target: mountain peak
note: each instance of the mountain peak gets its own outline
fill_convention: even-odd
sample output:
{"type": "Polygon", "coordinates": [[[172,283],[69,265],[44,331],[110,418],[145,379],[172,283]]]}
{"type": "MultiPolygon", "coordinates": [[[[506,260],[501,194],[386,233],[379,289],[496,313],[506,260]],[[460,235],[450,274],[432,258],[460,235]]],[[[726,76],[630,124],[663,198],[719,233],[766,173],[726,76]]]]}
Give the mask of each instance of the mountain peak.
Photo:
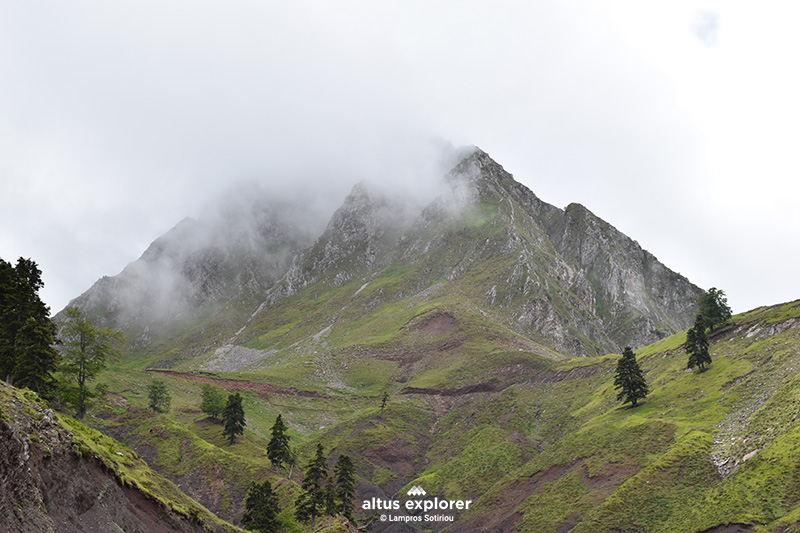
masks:
{"type": "MultiPolygon", "coordinates": [[[[313,285],[317,294],[361,280],[381,280],[384,271],[408,272],[408,278],[394,281],[371,304],[370,310],[445,283],[443,299],[486,311],[498,325],[572,356],[612,352],[627,344],[635,347],[691,325],[699,289],[664,267],[629,238],[576,203],[562,210],[544,202],[480,148],[470,147],[444,178],[450,189],[432,201],[364,181],[354,185],[323,231],[302,239],[291,228],[302,222],[297,211],[264,210],[268,201],[236,202],[242,209],[222,210],[225,215],[181,223],[155,242],[144,256],[117,278],[108,279],[78,301],[109,317],[109,324],[124,329],[134,323],[146,330],[199,316],[213,305],[230,305],[252,321],[253,309],[265,310],[313,285]]],[[[332,316],[318,317],[320,330],[336,319],[332,316]]],[[[137,338],[137,332],[128,331],[128,338],[137,338]]],[[[230,316],[231,325],[240,318],[230,316]]]]}

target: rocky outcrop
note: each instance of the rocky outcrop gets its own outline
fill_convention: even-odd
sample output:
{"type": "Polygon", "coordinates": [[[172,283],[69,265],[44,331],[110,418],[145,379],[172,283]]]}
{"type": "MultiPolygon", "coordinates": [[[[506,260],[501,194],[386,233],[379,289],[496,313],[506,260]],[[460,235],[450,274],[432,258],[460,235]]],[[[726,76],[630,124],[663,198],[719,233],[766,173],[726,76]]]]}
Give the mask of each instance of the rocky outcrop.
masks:
{"type": "MultiPolygon", "coordinates": [[[[193,355],[213,352],[238,342],[237,338],[259,314],[271,312],[275,304],[314,284],[323,292],[357,280],[367,282],[394,265],[413,272],[396,293],[382,293],[364,307],[368,310],[447,281],[443,289],[466,299],[502,326],[563,353],[579,356],[618,352],[627,344],[635,348],[691,326],[701,290],[668,268],[631,239],[577,203],[561,209],[544,202],[484,152],[475,147],[444,178],[445,192],[424,207],[361,182],[355,186],[315,241],[298,223],[303,217],[285,205],[271,204],[221,202],[220,214],[182,223],[152,244],[142,257],[114,278],[104,278],[74,302],[144,347],[168,328],[193,319],[203,331],[204,345],[196,348],[193,355]],[[203,314],[227,325],[215,336],[200,321],[203,314]]],[[[319,321],[330,326],[337,318],[331,316],[319,321]]]]}
{"type": "Polygon", "coordinates": [[[98,456],[82,452],[72,433],[61,425],[56,414],[30,391],[22,392],[0,382],[0,519],[1,529],[5,531],[28,532],[101,532],[120,531],[148,533],[232,531],[236,529],[207,523],[202,518],[185,516],[170,509],[162,502],[135,486],[121,481],[112,468],[98,456]]]}

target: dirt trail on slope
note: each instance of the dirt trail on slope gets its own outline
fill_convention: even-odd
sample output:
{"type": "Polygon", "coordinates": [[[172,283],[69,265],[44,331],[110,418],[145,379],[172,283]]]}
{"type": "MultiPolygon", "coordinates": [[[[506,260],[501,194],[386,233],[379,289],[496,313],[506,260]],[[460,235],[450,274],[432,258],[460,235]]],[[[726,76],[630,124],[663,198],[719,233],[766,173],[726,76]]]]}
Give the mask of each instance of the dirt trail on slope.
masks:
{"type": "Polygon", "coordinates": [[[275,394],[328,399],[329,396],[317,392],[300,390],[292,387],[290,388],[280,387],[270,384],[245,380],[226,379],[207,375],[173,371],[169,370],[161,370],[151,369],[147,371],[149,372],[164,374],[199,383],[207,383],[229,389],[257,392],[262,399],[267,399],[269,394],[275,394]]]}
{"type": "Polygon", "coordinates": [[[522,384],[533,385],[587,379],[600,372],[607,372],[610,368],[604,363],[599,363],[574,368],[567,370],[553,370],[539,367],[531,368],[522,368],[520,364],[513,367],[499,368],[493,371],[492,376],[485,381],[456,388],[430,388],[404,387],[399,393],[406,395],[412,394],[436,396],[459,396],[483,392],[499,392],[513,385],[522,384]]]}

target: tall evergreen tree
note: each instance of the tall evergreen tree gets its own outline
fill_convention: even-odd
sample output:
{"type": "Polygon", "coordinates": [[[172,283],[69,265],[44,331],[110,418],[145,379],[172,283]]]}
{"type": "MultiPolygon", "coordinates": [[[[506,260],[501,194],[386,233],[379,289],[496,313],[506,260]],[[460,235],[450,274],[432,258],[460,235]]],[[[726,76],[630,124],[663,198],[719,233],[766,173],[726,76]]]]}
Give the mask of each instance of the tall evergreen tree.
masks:
{"type": "Polygon", "coordinates": [[[54,374],[58,369],[58,353],[54,347],[55,339],[55,329],[53,323],[48,318],[43,322],[29,316],[17,334],[15,343],[16,363],[13,370],[14,382],[18,387],[27,387],[47,397],[51,396],[55,386],[54,374]]]}
{"type": "Polygon", "coordinates": [[[13,370],[16,363],[16,354],[15,350],[17,327],[18,322],[17,301],[16,271],[10,263],[0,259],[0,379],[13,382],[13,370]]]}
{"type": "Polygon", "coordinates": [[[355,500],[355,469],[351,459],[348,455],[341,454],[334,467],[335,481],[336,488],[335,493],[335,503],[337,512],[347,518],[352,524],[357,525],[354,515],[355,509],[354,498],[355,500]]]}
{"type": "Polygon", "coordinates": [[[289,443],[290,436],[286,434],[287,428],[279,413],[271,430],[271,438],[267,446],[267,455],[273,466],[279,472],[282,466],[289,463],[291,456],[291,451],[289,443]]]}
{"type": "Polygon", "coordinates": [[[271,486],[268,480],[259,484],[255,484],[249,489],[245,504],[245,512],[242,518],[242,523],[248,530],[257,531],[261,533],[271,533],[279,530],[279,523],[277,517],[280,511],[278,499],[271,486]]]}
{"type": "Polygon", "coordinates": [[[35,262],[30,259],[19,258],[15,267],[0,258],[0,379],[4,379],[19,386],[24,386],[48,396],[52,391],[58,358],[58,353],[53,346],[56,338],[56,327],[49,315],[49,309],[39,297],[38,292],[44,285],[40,271],[35,262]]]}
{"type": "Polygon", "coordinates": [[[296,501],[296,509],[295,514],[298,520],[305,522],[310,520],[314,529],[316,517],[323,515],[326,507],[326,491],[324,483],[328,476],[327,462],[324,453],[323,445],[318,443],[315,456],[309,464],[306,470],[306,474],[302,483],[302,487],[303,491],[296,501]]]}
{"type": "Polygon", "coordinates": [[[646,381],[633,352],[630,347],[625,346],[622,356],[617,365],[614,383],[615,389],[619,390],[617,397],[618,400],[623,400],[623,403],[631,403],[632,407],[636,407],[639,400],[644,398],[648,394],[649,390],[646,381]]]}
{"type": "Polygon", "coordinates": [[[76,307],[68,307],[66,311],[66,318],[59,333],[63,345],[61,370],[64,374],[74,376],[77,383],[77,395],[71,399],[75,405],[77,418],[83,418],[91,395],[87,387],[88,381],[93,380],[100,371],[105,367],[108,360],[119,357],[120,353],[119,346],[124,340],[121,332],[110,329],[98,329],[92,322],[87,319],[81,310],[76,307]]]}
{"type": "Polygon", "coordinates": [[[689,355],[687,367],[690,368],[698,367],[698,371],[702,372],[706,369],[706,365],[710,365],[712,361],[709,351],[709,342],[705,332],[706,326],[706,322],[702,314],[697,314],[694,326],[687,331],[687,336],[685,346],[685,350],[689,355]]]}
{"type": "Polygon", "coordinates": [[[222,415],[224,425],[223,436],[227,436],[231,445],[235,443],[236,436],[244,434],[245,420],[244,408],[242,404],[243,400],[239,392],[228,395],[227,403],[222,415]]]}
{"type": "Polygon", "coordinates": [[[698,302],[700,315],[702,315],[707,327],[713,332],[716,326],[724,324],[731,318],[732,314],[731,310],[727,303],[727,298],[722,290],[712,287],[700,297],[698,302]]]}

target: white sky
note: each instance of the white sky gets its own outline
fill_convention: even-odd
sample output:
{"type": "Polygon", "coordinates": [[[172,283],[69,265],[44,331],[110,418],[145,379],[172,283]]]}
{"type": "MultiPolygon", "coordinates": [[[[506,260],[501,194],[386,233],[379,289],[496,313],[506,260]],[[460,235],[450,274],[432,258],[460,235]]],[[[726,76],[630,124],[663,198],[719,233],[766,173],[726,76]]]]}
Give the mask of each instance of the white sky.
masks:
{"type": "Polygon", "coordinates": [[[313,191],[338,204],[352,185],[363,178],[401,180],[419,166],[419,138],[481,147],[542,199],[560,207],[578,201],[634,239],[669,266],[703,288],[723,288],[735,312],[800,298],[797,197],[800,192],[800,75],[797,68],[799,3],[795,2],[504,1],[218,2],[0,0],[0,257],[10,262],[21,256],[34,258],[44,273],[43,297],[55,313],[102,275],[114,275],[184,216],[194,216],[232,181],[255,177],[279,189],[313,191]]]}

